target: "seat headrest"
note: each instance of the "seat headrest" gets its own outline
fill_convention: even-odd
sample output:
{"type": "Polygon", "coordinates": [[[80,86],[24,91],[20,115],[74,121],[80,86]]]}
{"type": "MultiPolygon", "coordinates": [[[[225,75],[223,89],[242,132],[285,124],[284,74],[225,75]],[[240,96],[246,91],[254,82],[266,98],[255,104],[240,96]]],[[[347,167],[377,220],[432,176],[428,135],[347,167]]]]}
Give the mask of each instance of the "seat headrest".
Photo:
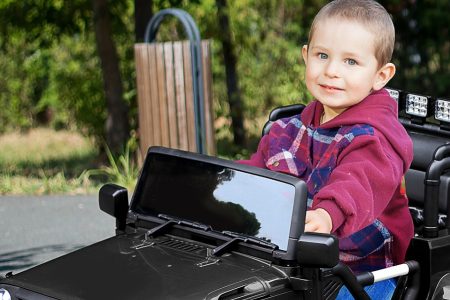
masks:
{"type": "Polygon", "coordinates": [[[429,165],[433,158],[433,154],[438,147],[442,145],[450,142],[449,138],[433,135],[416,132],[412,131],[407,131],[413,142],[413,147],[414,155],[413,160],[411,165],[411,169],[426,171],[429,165]]]}
{"type": "Polygon", "coordinates": [[[278,107],[274,109],[270,112],[269,119],[265,124],[262,131],[262,136],[266,135],[269,132],[273,122],[279,119],[293,116],[301,113],[305,107],[305,105],[303,104],[295,104],[291,105],[278,107]]]}

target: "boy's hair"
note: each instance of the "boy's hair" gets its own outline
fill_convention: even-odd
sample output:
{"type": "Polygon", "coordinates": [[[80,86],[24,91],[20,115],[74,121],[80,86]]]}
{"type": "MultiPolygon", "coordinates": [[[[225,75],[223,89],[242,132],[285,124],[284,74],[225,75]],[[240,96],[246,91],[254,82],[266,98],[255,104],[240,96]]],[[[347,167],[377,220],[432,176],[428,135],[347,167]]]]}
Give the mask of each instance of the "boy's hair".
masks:
{"type": "Polygon", "coordinates": [[[393,23],[388,13],[382,5],[373,0],[334,0],[323,7],[315,17],[309,33],[308,46],[311,41],[316,28],[321,21],[331,18],[339,18],[360,23],[366,26],[368,30],[374,34],[375,40],[375,56],[380,67],[391,61],[395,40],[395,31],[393,23]]]}

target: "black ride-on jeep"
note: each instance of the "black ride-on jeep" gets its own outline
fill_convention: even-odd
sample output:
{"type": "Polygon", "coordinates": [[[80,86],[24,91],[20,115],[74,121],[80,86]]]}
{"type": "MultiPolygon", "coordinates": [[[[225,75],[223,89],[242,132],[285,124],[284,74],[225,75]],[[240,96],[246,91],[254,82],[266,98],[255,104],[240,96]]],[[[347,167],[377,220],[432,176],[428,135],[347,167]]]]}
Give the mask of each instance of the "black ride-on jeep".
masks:
{"type": "MultiPolygon", "coordinates": [[[[0,299],[194,299],[333,299],[343,284],[348,287],[356,299],[368,299],[362,287],[381,280],[398,277],[398,285],[394,295],[394,299],[450,299],[450,241],[447,203],[450,190],[450,138],[450,102],[392,90],[391,94],[399,104],[399,118],[414,141],[414,161],[406,176],[407,188],[416,234],[410,245],[405,264],[355,276],[338,259],[338,241],[333,235],[303,233],[306,207],[306,184],[294,177],[203,155],[159,147],[149,148],[130,206],[126,189],[113,184],[104,185],[99,192],[99,208],[116,218],[116,235],[110,238],[14,275],[10,274],[0,280],[0,299]]],[[[275,109],[271,114],[265,132],[273,120],[302,111],[302,104],[275,109]]]]}

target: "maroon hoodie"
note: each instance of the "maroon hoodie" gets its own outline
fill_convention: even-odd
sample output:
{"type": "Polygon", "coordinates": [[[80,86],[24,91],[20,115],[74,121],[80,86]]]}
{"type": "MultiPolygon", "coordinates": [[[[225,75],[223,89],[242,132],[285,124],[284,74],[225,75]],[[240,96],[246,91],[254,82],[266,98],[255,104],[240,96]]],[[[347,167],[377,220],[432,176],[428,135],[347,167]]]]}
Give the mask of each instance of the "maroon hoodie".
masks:
{"type": "MultiPolygon", "coordinates": [[[[406,196],[401,191],[401,182],[404,174],[411,164],[413,153],[411,140],[403,127],[399,122],[397,116],[397,104],[385,89],[374,92],[359,103],[351,107],[333,119],[319,126],[319,120],[323,110],[322,104],[317,101],[312,102],[305,108],[300,117],[300,122],[310,130],[334,130],[341,127],[357,125],[367,125],[373,129],[373,134],[365,134],[354,137],[346,147],[337,154],[336,165],[327,179],[326,183],[313,195],[312,209],[322,208],[329,212],[332,219],[333,227],[332,232],[342,239],[349,236],[378,220],[388,229],[393,238],[392,260],[396,264],[403,262],[408,245],[413,235],[413,227],[406,196]]],[[[277,131],[276,127],[267,135],[262,138],[258,147],[258,151],[248,161],[240,161],[243,163],[289,173],[273,162],[270,149],[274,147],[275,141],[287,138],[281,134],[272,134],[277,131]]],[[[291,173],[305,180],[301,175],[291,173]]]]}

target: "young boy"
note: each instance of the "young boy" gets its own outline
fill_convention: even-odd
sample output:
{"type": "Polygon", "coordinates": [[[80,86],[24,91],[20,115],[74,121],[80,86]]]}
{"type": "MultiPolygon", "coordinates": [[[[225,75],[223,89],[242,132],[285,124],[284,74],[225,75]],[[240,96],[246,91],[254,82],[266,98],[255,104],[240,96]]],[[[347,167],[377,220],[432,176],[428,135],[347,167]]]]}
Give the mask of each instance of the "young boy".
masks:
{"type": "MultiPolygon", "coordinates": [[[[390,61],[394,47],[395,35],[394,27],[389,15],[381,5],[371,0],[335,0],[323,7],[315,18],[310,31],[308,45],[303,46],[302,54],[306,67],[306,86],[316,100],[309,104],[300,115],[280,120],[274,123],[269,133],[261,139],[257,152],[248,160],[240,162],[298,176],[307,182],[309,209],[306,216],[305,231],[337,234],[340,240],[340,259],[351,267],[354,272],[369,271],[391,266],[403,262],[409,242],[413,235],[413,226],[407,203],[407,199],[401,188],[401,181],[412,160],[412,142],[397,118],[397,104],[383,88],[395,73],[395,67],[390,61]]],[[[378,282],[372,288],[376,293],[370,292],[373,299],[386,299],[394,290],[395,280],[378,282]]]]}

